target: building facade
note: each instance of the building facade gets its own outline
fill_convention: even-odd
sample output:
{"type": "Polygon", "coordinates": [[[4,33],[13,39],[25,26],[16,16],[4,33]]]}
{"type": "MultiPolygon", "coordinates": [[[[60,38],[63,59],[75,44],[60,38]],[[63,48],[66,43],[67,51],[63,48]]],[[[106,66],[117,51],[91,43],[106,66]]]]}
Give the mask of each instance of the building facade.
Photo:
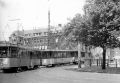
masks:
{"type": "Polygon", "coordinates": [[[9,38],[9,42],[13,44],[23,45],[30,48],[36,48],[41,50],[52,49],[57,49],[58,44],[57,46],[57,44],[61,41],[61,36],[62,34],[60,30],[56,31],[57,30],[53,31],[50,31],[48,34],[48,29],[46,28],[42,29],[35,29],[31,30],[19,31],[15,31],[11,34],[9,38]]]}

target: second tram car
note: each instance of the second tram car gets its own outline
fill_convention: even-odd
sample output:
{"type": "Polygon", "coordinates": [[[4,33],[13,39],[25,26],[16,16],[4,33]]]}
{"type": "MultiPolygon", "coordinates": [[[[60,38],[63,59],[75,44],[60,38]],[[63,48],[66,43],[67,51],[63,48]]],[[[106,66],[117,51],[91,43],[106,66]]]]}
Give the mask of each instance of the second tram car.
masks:
{"type": "Polygon", "coordinates": [[[42,65],[46,66],[50,65],[54,66],[58,64],[72,63],[76,63],[77,62],[78,52],[77,51],[63,50],[53,50],[49,51],[41,51],[42,59],[42,65]]]}

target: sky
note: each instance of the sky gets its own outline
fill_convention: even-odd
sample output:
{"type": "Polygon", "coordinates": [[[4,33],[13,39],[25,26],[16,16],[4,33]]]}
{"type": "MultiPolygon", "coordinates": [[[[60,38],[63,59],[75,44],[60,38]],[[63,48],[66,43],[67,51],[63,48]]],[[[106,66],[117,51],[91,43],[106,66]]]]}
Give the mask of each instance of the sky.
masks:
{"type": "Polygon", "coordinates": [[[48,0],[50,1],[46,0],[0,0],[0,40],[8,40],[9,35],[14,31],[20,29],[18,30],[23,30],[21,29],[27,30],[31,30],[35,27],[46,28],[48,25],[48,8],[50,8],[50,14],[51,26],[57,25],[60,24],[64,25],[65,24],[68,22],[67,18],[73,18],[76,14],[80,13],[83,14],[83,7],[85,3],[85,0],[48,0]],[[19,28],[18,27],[19,25],[19,28]]]}

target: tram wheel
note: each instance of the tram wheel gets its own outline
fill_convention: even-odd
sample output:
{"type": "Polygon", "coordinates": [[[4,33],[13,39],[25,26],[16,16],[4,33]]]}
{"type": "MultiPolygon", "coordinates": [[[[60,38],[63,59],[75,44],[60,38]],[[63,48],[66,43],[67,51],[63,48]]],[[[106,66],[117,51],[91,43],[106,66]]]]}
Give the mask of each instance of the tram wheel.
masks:
{"type": "Polygon", "coordinates": [[[10,71],[8,69],[4,69],[3,71],[4,73],[8,73],[10,71]]]}
{"type": "Polygon", "coordinates": [[[55,67],[55,64],[52,64],[52,67],[55,67]]]}
{"type": "Polygon", "coordinates": [[[16,70],[17,73],[21,72],[23,70],[19,67],[17,67],[16,70]]]}
{"type": "Polygon", "coordinates": [[[5,73],[9,73],[14,72],[13,69],[4,69],[3,72],[5,73]]]}
{"type": "Polygon", "coordinates": [[[28,65],[26,69],[29,70],[30,68],[28,65]]]}
{"type": "Polygon", "coordinates": [[[35,69],[39,68],[39,66],[37,65],[35,65],[34,68],[35,69]]]}
{"type": "Polygon", "coordinates": [[[31,65],[30,69],[34,69],[36,67],[33,65],[31,65]]]}

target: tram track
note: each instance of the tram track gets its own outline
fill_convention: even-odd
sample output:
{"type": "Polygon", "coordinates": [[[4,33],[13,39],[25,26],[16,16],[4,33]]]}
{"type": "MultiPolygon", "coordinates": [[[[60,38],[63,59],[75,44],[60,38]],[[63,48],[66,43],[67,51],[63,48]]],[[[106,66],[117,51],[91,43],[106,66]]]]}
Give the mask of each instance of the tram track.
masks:
{"type": "MultiPolygon", "coordinates": [[[[28,81],[29,80],[29,83],[34,83],[30,81],[32,80],[30,79],[26,79],[24,78],[26,74],[26,76],[30,76],[30,78],[36,76],[40,78],[44,77],[42,76],[38,76],[33,73],[38,72],[38,70],[31,70],[29,71],[25,71],[25,74],[24,76],[24,72],[23,74],[24,71],[19,73],[15,73],[14,75],[15,77],[23,80],[27,80],[28,81]],[[22,74],[23,76],[21,76],[22,74]],[[29,74],[28,75],[28,73],[29,73],[29,74]],[[31,75],[31,73],[32,73],[32,74],[31,75]],[[33,75],[34,75],[35,76],[33,76],[33,75]]],[[[47,73],[48,71],[48,70],[44,72],[41,73],[44,74],[42,73],[47,73]]],[[[33,82],[36,83],[36,82],[37,81],[33,82]]],[[[32,81],[34,81],[33,79],[32,81]]]]}
{"type": "MultiPolygon", "coordinates": [[[[46,68],[42,68],[40,71],[40,69],[25,71],[23,71],[19,73],[15,73],[13,74],[14,76],[15,77],[19,80],[23,81],[27,81],[27,83],[39,83],[40,78],[41,79],[45,80],[43,79],[48,79],[52,80],[52,79],[66,81],[74,82],[76,80],[70,80],[70,79],[66,77],[62,77],[52,73],[52,74],[49,72],[53,71],[53,68],[48,68],[50,69],[46,68]],[[28,78],[25,77],[28,76],[28,78]],[[31,80],[31,78],[32,78],[32,79],[31,80]]],[[[12,83],[12,80],[11,82],[12,83]]],[[[14,80],[13,82],[14,83],[14,80]]]]}
{"type": "Polygon", "coordinates": [[[66,77],[57,77],[56,75],[50,74],[48,72],[48,76],[42,76],[35,74],[33,75],[40,77],[49,79],[47,78],[52,79],[53,79],[65,81],[74,82],[78,82],[80,80],[72,80],[66,77]],[[52,76],[54,77],[49,77],[52,76]]]}
{"type": "MultiPolygon", "coordinates": [[[[26,80],[26,79],[19,76],[20,75],[17,75],[21,73],[15,73],[15,77],[19,79],[25,80],[28,81],[28,79],[26,80]]],[[[32,80],[29,80],[29,83],[32,83],[34,83],[30,81],[32,80]]]]}
{"type": "Polygon", "coordinates": [[[66,81],[74,82],[78,81],[76,82],[80,81],[72,77],[71,79],[73,80],[70,80],[70,78],[59,76],[58,76],[54,74],[49,73],[50,69],[49,71],[43,72],[43,74],[47,74],[47,76],[41,76],[37,74],[34,73],[37,71],[32,72],[35,76],[44,78],[48,78],[51,79],[52,78],[53,79],[66,81]],[[74,81],[74,79],[75,79],[75,80],[74,81]]]}

